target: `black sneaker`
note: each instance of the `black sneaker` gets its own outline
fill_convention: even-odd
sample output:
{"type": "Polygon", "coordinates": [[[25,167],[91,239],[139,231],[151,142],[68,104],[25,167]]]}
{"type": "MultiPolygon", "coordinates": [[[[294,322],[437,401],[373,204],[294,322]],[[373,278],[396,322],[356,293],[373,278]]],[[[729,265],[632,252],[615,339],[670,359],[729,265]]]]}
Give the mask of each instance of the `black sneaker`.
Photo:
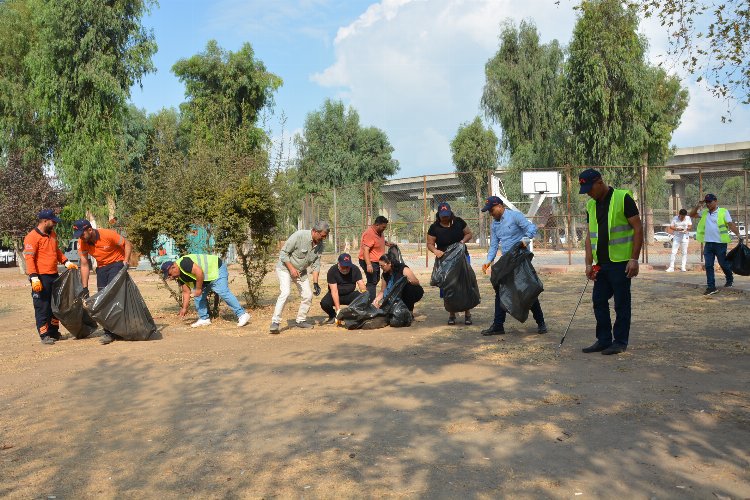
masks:
{"type": "Polygon", "coordinates": [[[323,325],[333,325],[336,321],[336,320],[335,316],[332,316],[328,318],[323,322],[323,325]]]}
{"type": "Polygon", "coordinates": [[[610,355],[619,354],[625,352],[627,348],[627,346],[621,344],[615,343],[612,344],[612,345],[605,349],[601,351],[602,356],[603,355],[610,355]]]}
{"type": "Polygon", "coordinates": [[[455,315],[450,315],[447,324],[450,325],[455,325],[456,323],[456,319],[455,315]]]}
{"type": "Polygon", "coordinates": [[[704,292],[703,295],[712,295],[718,293],[719,290],[715,287],[707,287],[704,292]]]}
{"type": "Polygon", "coordinates": [[[47,345],[51,345],[55,344],[55,339],[50,336],[45,334],[45,335],[40,336],[40,340],[42,344],[47,345]]]}
{"type": "Polygon", "coordinates": [[[296,326],[299,328],[306,329],[310,329],[314,328],[314,326],[306,321],[302,321],[304,322],[296,322],[296,326]]]}
{"type": "Polygon", "coordinates": [[[598,341],[596,342],[590,346],[582,349],[582,352],[587,353],[597,352],[601,352],[609,348],[612,345],[606,345],[600,344],[598,341]]]}
{"type": "Polygon", "coordinates": [[[724,286],[725,288],[729,288],[733,287],[733,281],[729,281],[727,282],[726,282],[724,286]]]}
{"type": "Polygon", "coordinates": [[[279,334],[280,332],[280,327],[279,323],[277,323],[273,322],[270,327],[269,332],[271,334],[279,334]]]}
{"type": "Polygon", "coordinates": [[[115,337],[113,334],[109,333],[104,333],[100,338],[99,340],[100,344],[105,345],[109,344],[115,341],[115,337]]]}
{"type": "Polygon", "coordinates": [[[543,323],[538,325],[537,333],[540,334],[546,334],[548,331],[548,329],[545,323],[543,323]]]}
{"type": "Polygon", "coordinates": [[[51,337],[56,341],[60,341],[65,340],[68,338],[64,336],[58,331],[59,332],[47,334],[51,337]]]}
{"type": "Polygon", "coordinates": [[[505,334],[504,327],[502,326],[498,327],[494,325],[482,331],[481,330],[481,335],[486,336],[503,335],[505,334]]]}

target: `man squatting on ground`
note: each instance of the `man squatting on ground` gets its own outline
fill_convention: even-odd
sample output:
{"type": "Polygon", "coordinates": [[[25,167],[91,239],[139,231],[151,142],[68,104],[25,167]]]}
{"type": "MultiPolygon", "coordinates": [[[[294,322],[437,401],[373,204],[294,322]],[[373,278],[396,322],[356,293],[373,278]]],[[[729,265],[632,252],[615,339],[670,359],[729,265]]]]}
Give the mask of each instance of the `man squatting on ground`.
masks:
{"type": "Polygon", "coordinates": [[[360,269],[352,263],[351,256],[347,253],[342,253],[338,258],[337,264],[331,266],[327,273],[328,291],[320,302],[321,308],[327,313],[328,317],[324,324],[331,324],[335,323],[335,318],[341,308],[342,305],[348,305],[366,289],[360,269]]]}
{"type": "Polygon", "coordinates": [[[296,320],[296,327],[308,329],[314,326],[306,321],[313,294],[307,273],[308,269],[312,271],[314,294],[319,295],[321,291],[318,280],[325,240],[328,236],[330,229],[328,222],[320,221],[315,223],[311,230],[299,230],[292,234],[281,249],[276,271],[279,280],[280,294],[277,300],[270,328],[270,334],[278,334],[280,330],[281,316],[287,300],[290,294],[291,284],[294,281],[301,296],[301,301],[296,320]]]}
{"type": "Polygon", "coordinates": [[[199,318],[191,327],[198,327],[210,325],[210,321],[207,294],[212,291],[224,300],[238,318],[237,327],[246,326],[251,317],[243,308],[234,294],[230,291],[228,283],[228,271],[226,263],[217,255],[203,254],[188,254],[175,261],[165,261],[161,266],[165,279],[175,279],[180,283],[182,291],[182,306],[179,312],[181,318],[186,315],[189,305],[191,294],[195,299],[195,305],[199,318]],[[194,287],[192,295],[190,286],[194,287]]]}
{"type": "Polygon", "coordinates": [[[687,214],[687,210],[683,208],[679,211],[678,215],[674,217],[669,226],[673,232],[672,249],[669,266],[665,272],[674,272],[674,266],[678,249],[682,248],[682,258],[681,271],[686,273],[687,256],[689,241],[689,232],[692,227],[692,219],[687,214]]]}
{"type": "Polygon", "coordinates": [[[385,240],[384,233],[388,224],[388,219],[383,216],[377,216],[373,224],[363,232],[358,256],[360,265],[364,271],[367,279],[366,284],[370,297],[371,302],[375,299],[377,291],[377,285],[380,280],[380,271],[379,259],[385,252],[385,248],[393,245],[385,240]]]}
{"type": "Polygon", "coordinates": [[[631,319],[631,279],[637,276],[639,271],[638,258],[640,254],[643,240],[643,230],[637,206],[629,190],[615,189],[604,182],[599,171],[588,169],[579,174],[580,194],[588,194],[591,198],[586,204],[588,228],[585,244],[586,277],[594,281],[592,297],[596,326],[596,342],[590,346],[581,350],[585,353],[600,352],[605,355],[619,354],[627,349],[631,319]],[[613,329],[610,314],[609,299],[614,296],[616,319],[613,329]],[[593,262],[601,266],[598,271],[593,270],[593,262]]]}
{"type": "Polygon", "coordinates": [[[51,303],[52,297],[52,284],[58,277],[58,262],[70,269],[78,268],[64,256],[58,246],[57,236],[54,228],[60,221],[51,209],[46,209],[38,213],[38,226],[28,233],[24,240],[24,255],[27,271],[32,288],[32,299],[35,313],[36,327],[42,343],[48,345],[54,344],[56,340],[61,340],[61,335],[59,331],[59,320],[53,315],[51,303]]]}
{"type": "MultiPolygon", "coordinates": [[[[517,243],[527,246],[530,241],[536,234],[536,226],[532,223],[521,213],[506,208],[500,198],[496,196],[490,196],[481,210],[489,213],[494,219],[490,228],[491,232],[491,240],[486,262],[481,266],[485,274],[492,264],[497,254],[499,244],[503,253],[509,252],[517,243]]],[[[495,295],[495,309],[494,320],[491,326],[480,333],[485,336],[505,334],[504,325],[507,314],[501,303],[498,288],[495,295]]],[[[548,331],[538,297],[530,308],[537,325],[538,334],[544,334],[548,331]]]]}
{"type": "MultiPolygon", "coordinates": [[[[123,268],[127,269],[132,250],[132,244],[113,229],[94,229],[89,220],[81,219],[73,222],[73,237],[79,239],[78,246],[79,260],[81,264],[81,279],[85,294],[89,294],[88,285],[90,274],[89,256],[93,257],[97,263],[96,275],[97,279],[97,290],[101,291],[112,281],[123,268]]],[[[109,344],[120,337],[109,331],[105,330],[99,341],[104,345],[109,344]]]]}
{"type": "Polygon", "coordinates": [[[733,221],[727,209],[719,207],[717,197],[710,193],[705,195],[704,200],[699,201],[690,213],[690,217],[696,217],[701,206],[705,204],[705,208],[700,212],[701,217],[696,230],[696,239],[704,243],[704,255],[705,271],[707,279],[707,287],[703,295],[712,295],[718,292],[715,282],[714,262],[717,260],[726,278],[725,287],[733,287],[733,274],[729,263],[726,258],[728,244],[731,240],[728,229],[732,230],[739,238],[740,245],[743,240],[736,225],[733,221]]]}

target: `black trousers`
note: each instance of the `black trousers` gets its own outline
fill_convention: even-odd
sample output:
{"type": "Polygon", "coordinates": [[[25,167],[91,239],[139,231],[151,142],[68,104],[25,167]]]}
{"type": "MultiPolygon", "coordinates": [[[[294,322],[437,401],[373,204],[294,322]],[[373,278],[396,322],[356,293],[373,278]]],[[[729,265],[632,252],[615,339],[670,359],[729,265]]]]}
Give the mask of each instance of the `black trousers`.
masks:
{"type": "Polygon", "coordinates": [[[373,273],[367,273],[367,264],[363,259],[359,259],[359,264],[366,276],[366,288],[370,295],[370,300],[371,302],[376,298],[377,294],[377,286],[380,280],[380,267],[378,262],[371,262],[373,269],[373,273]]]}
{"type": "Polygon", "coordinates": [[[51,304],[52,298],[52,284],[58,278],[58,274],[40,274],[38,276],[42,284],[43,288],[41,292],[32,292],[32,299],[34,308],[36,325],[37,330],[40,336],[46,335],[58,339],[60,338],[59,327],[59,321],[52,312],[52,308],[51,304]]]}
{"type": "Polygon", "coordinates": [[[420,285],[414,285],[410,283],[407,283],[403,291],[401,298],[409,310],[413,312],[414,305],[423,298],[424,292],[424,288],[420,285]]]}
{"type": "MultiPolygon", "coordinates": [[[[331,293],[330,288],[326,295],[321,299],[320,304],[321,308],[328,314],[329,318],[335,316],[335,311],[334,304],[331,293]]],[[[360,295],[360,294],[356,289],[348,294],[343,294],[339,293],[339,297],[340,305],[347,305],[351,303],[354,299],[360,295]]]]}
{"type": "MultiPolygon", "coordinates": [[[[121,260],[105,266],[101,266],[96,268],[97,282],[97,291],[103,290],[117,275],[125,265],[121,260]]],[[[112,333],[105,329],[105,333],[111,334],[112,333]]]]}

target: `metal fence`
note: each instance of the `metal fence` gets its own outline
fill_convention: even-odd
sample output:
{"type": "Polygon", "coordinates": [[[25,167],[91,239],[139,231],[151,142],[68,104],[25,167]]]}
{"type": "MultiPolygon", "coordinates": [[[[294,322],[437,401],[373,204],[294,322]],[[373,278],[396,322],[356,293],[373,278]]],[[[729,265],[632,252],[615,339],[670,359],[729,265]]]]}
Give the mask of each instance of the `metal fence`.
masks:
{"type": "MultiPolygon", "coordinates": [[[[363,183],[306,195],[297,211],[297,227],[311,227],[315,220],[326,219],[331,222],[332,230],[327,247],[330,252],[358,252],[361,234],[378,214],[390,219],[386,237],[399,245],[409,264],[429,266],[432,258],[425,246],[427,230],[435,220],[437,204],[447,201],[456,215],[464,219],[472,230],[475,239],[468,245],[472,255],[482,256],[489,243],[490,216],[480,211],[487,196],[502,194],[526,215],[532,203],[532,197],[521,193],[520,172],[499,170],[478,174],[460,172],[395,179],[381,183],[363,183]]],[[[651,167],[597,167],[606,182],[614,187],[630,189],[638,205],[644,225],[644,243],[641,262],[657,265],[667,265],[672,247],[667,229],[672,219],[681,208],[691,209],[707,192],[716,194],[722,207],[727,208],[743,236],[750,212],[750,198],[748,188],[748,170],[740,168],[679,168],[651,167]]],[[[585,206],[588,196],[578,194],[578,173],[589,167],[567,167],[560,170],[562,181],[560,196],[546,198],[532,220],[539,230],[534,242],[535,262],[543,264],[582,264],[584,260],[584,239],[587,230],[585,206]]],[[[702,262],[702,246],[693,237],[689,247],[689,262],[693,264],[702,262]]],[[[695,219],[692,231],[698,226],[695,219]]]]}

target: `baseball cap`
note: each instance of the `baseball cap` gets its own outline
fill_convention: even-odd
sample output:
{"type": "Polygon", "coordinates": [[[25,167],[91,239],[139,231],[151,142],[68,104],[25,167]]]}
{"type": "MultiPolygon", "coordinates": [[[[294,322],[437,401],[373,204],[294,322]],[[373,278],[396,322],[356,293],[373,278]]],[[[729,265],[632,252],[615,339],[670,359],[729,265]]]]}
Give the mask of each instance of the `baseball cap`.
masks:
{"type": "Polygon", "coordinates": [[[706,202],[717,201],[717,199],[716,195],[712,193],[709,193],[705,195],[704,201],[706,202]]]}
{"type": "Polygon", "coordinates": [[[338,258],[338,262],[340,266],[347,267],[352,267],[352,265],[351,256],[347,253],[342,253],[338,258]]]}
{"type": "Polygon", "coordinates": [[[165,278],[168,278],[168,272],[174,263],[173,261],[164,261],[161,266],[161,270],[165,278]]]}
{"type": "Polygon", "coordinates": [[[73,238],[80,238],[85,230],[92,227],[89,221],[85,219],[76,220],[73,224],[73,231],[74,229],[73,238]]]}
{"type": "Polygon", "coordinates": [[[579,194],[585,194],[589,192],[597,180],[601,179],[601,174],[599,171],[590,168],[585,170],[579,174],[579,181],[580,187],[579,194]]]}
{"type": "Polygon", "coordinates": [[[451,216],[452,215],[452,211],[450,205],[446,202],[444,202],[439,204],[438,209],[438,216],[443,217],[451,216]]]}
{"type": "Polygon", "coordinates": [[[51,209],[44,209],[39,212],[37,216],[38,220],[51,220],[56,223],[60,223],[61,221],[55,214],[53,210],[51,209]]]}
{"type": "Polygon", "coordinates": [[[503,205],[503,202],[499,197],[495,196],[491,196],[486,199],[485,206],[480,210],[483,212],[489,211],[493,206],[499,205],[503,205]]]}

